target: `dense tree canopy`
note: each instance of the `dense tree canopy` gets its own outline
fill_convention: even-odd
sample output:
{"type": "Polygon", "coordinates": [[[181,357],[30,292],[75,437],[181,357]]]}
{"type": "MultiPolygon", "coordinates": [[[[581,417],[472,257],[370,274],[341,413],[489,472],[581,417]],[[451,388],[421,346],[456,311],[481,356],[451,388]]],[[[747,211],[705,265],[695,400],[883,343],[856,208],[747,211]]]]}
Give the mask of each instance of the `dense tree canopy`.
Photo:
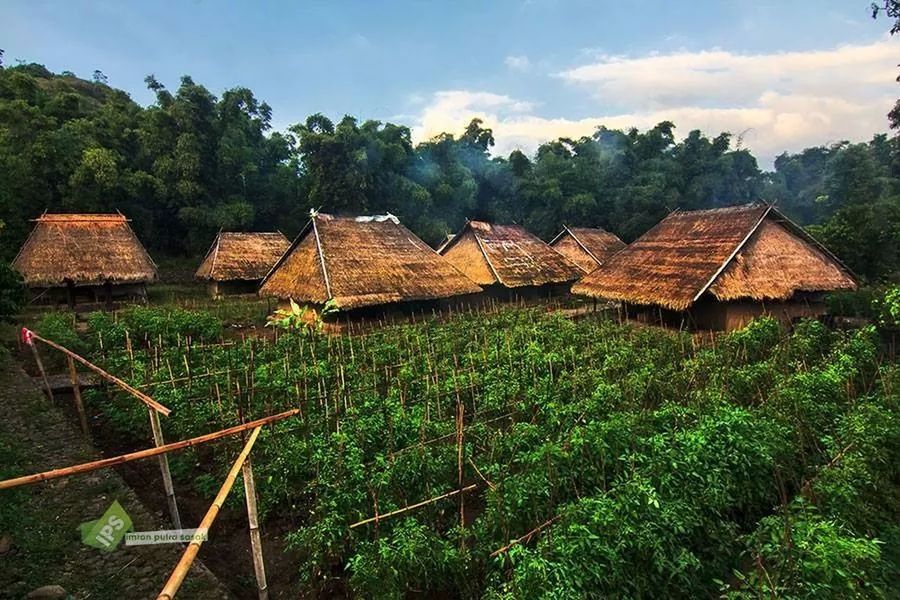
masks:
{"type": "Polygon", "coordinates": [[[145,81],[157,100],[145,109],[109,84],[101,72],[87,81],[67,72],[57,75],[34,63],[0,69],[0,219],[7,224],[0,237],[0,258],[10,259],[29,231],[29,220],[44,211],[121,211],[132,219],[138,234],[155,253],[196,254],[206,248],[217,229],[280,229],[291,236],[301,227],[310,208],[342,213],[392,212],[430,243],[459,228],[468,217],[521,224],[547,239],[565,224],[604,227],[630,242],[672,210],[724,206],[761,199],[774,201],[801,224],[812,227],[852,268],[871,280],[892,277],[898,272],[900,239],[900,154],[897,139],[880,134],[867,144],[841,143],[778,156],[773,173],[762,173],[750,151],[734,145],[728,132],[711,138],[695,130],[677,136],[675,123],[663,122],[646,131],[597,128],[591,136],[548,140],[531,157],[518,150],[505,157],[492,155],[493,131],[475,118],[461,134],[445,133],[416,145],[407,126],[345,117],[336,123],[319,113],[281,133],[271,130],[272,109],[246,88],[229,89],[217,97],[185,75],[173,93],[151,75],[145,81]]]}

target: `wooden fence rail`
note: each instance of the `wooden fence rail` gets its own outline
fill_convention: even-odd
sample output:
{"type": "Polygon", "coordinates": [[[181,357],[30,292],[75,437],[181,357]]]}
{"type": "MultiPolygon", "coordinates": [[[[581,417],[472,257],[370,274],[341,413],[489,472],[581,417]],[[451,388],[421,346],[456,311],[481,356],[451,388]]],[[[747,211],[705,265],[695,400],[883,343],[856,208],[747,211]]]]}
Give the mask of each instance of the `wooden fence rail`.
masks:
{"type": "Polygon", "coordinates": [[[21,486],[110,467],[125,463],[143,459],[206,443],[295,416],[300,413],[301,409],[297,408],[214,432],[192,438],[126,454],[111,457],[77,465],[0,481],[0,490],[21,486]]]}
{"type": "Polygon", "coordinates": [[[84,358],[68,349],[52,341],[48,340],[29,330],[23,329],[23,338],[39,341],[78,362],[97,374],[102,378],[114,384],[140,400],[149,407],[158,412],[166,416],[170,415],[171,410],[159,403],[149,396],[84,358]]]}

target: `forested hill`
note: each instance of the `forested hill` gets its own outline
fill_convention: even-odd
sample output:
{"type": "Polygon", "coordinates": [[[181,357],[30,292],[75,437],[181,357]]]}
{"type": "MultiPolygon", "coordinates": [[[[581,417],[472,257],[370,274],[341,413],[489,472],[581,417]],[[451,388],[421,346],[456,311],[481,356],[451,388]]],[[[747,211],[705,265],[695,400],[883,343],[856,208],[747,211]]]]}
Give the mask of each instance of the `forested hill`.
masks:
{"type": "Polygon", "coordinates": [[[392,212],[428,242],[434,242],[472,218],[519,223],[548,239],[564,224],[605,227],[630,242],[675,208],[691,209],[728,205],[760,199],[775,201],[788,214],[809,226],[860,274],[872,280],[896,276],[900,262],[900,153],[897,139],[881,134],[868,143],[842,143],[778,157],[772,173],[763,173],[751,153],[738,147],[728,132],[709,139],[697,131],[676,135],[674,123],[664,122],[645,132],[598,129],[589,137],[548,141],[531,157],[516,150],[507,157],[492,156],[493,132],[476,119],[462,132],[446,133],[414,146],[409,127],[344,117],[338,124],[317,113],[286,132],[271,131],[272,109],[245,88],[229,89],[217,97],[185,75],[174,92],[150,76],[147,82],[157,101],[144,109],[108,83],[99,71],[90,82],[69,73],[53,74],[36,63],[0,68],[0,250],[0,259],[12,258],[31,226],[27,221],[45,211],[124,212],[150,250],[171,255],[205,251],[217,229],[298,231],[311,207],[338,213],[392,212]]]}

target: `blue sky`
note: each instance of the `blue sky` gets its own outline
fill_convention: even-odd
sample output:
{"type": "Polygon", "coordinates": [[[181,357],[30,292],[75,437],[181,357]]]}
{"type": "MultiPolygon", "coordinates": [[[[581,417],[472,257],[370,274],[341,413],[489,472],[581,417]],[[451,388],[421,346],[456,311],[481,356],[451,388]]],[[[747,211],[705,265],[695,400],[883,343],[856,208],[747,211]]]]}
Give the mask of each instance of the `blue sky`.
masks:
{"type": "Polygon", "coordinates": [[[887,38],[888,22],[871,20],[867,0],[819,1],[623,1],[525,0],[502,2],[217,2],[0,1],[0,44],[9,65],[18,59],[43,63],[53,71],[70,70],[85,78],[98,68],[142,105],[153,101],[142,80],[150,72],[171,89],[185,73],[217,94],[230,87],[246,86],[273,107],[275,127],[283,128],[317,111],[339,119],[344,113],[408,124],[420,140],[445,129],[459,130],[471,116],[481,116],[495,129],[498,153],[518,147],[529,151],[551,137],[589,134],[597,125],[648,127],[664,117],[675,121],[681,136],[696,127],[714,135],[720,131],[744,132],[743,141],[766,165],[778,152],[843,139],[862,140],[886,128],[885,115],[898,91],[894,78],[900,58],[900,41],[887,38]]]}

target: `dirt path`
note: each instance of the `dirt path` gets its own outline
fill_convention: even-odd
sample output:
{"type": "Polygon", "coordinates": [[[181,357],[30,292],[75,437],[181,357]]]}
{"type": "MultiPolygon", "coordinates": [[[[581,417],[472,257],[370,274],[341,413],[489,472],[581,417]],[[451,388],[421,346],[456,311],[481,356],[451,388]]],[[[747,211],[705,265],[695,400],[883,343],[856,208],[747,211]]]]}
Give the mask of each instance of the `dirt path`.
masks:
{"type": "MultiPolygon", "coordinates": [[[[136,531],[145,531],[171,528],[157,515],[151,514],[113,470],[104,470],[15,489],[0,491],[0,599],[23,598],[38,587],[52,585],[61,586],[73,599],[114,600],[155,598],[184,549],[179,545],[120,546],[111,552],[103,553],[82,543],[78,529],[81,523],[100,518],[116,499],[132,519],[136,531]]],[[[35,388],[28,376],[9,360],[0,360],[0,478],[79,463],[99,457],[60,409],[35,388]]],[[[195,564],[178,597],[202,600],[232,598],[218,580],[201,564],[195,564]]]]}

